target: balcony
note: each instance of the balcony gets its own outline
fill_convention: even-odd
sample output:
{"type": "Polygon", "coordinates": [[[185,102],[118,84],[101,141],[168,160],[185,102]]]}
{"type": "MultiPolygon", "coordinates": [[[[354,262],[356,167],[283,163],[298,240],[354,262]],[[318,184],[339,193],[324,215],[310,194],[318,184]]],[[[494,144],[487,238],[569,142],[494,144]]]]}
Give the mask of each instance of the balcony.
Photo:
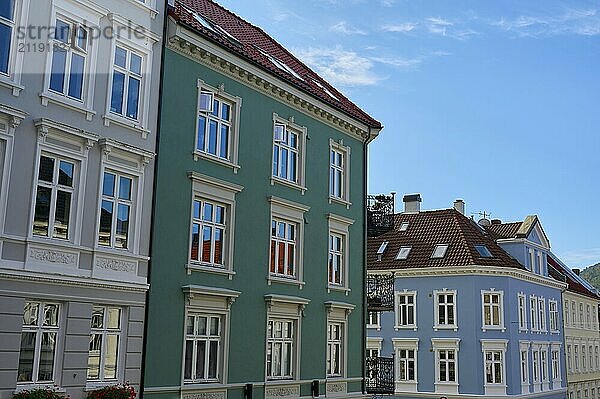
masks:
{"type": "Polygon", "coordinates": [[[377,275],[375,274],[369,274],[367,277],[366,284],[367,306],[369,311],[389,311],[394,309],[394,274],[377,275]]]}
{"type": "Polygon", "coordinates": [[[367,195],[367,232],[369,237],[376,237],[392,229],[394,225],[395,193],[391,193],[391,195],[367,195]]]}
{"type": "Polygon", "coordinates": [[[366,370],[365,383],[365,387],[368,394],[393,394],[395,389],[394,378],[395,378],[394,365],[394,361],[393,357],[388,358],[384,357],[368,357],[365,362],[366,370]]]}

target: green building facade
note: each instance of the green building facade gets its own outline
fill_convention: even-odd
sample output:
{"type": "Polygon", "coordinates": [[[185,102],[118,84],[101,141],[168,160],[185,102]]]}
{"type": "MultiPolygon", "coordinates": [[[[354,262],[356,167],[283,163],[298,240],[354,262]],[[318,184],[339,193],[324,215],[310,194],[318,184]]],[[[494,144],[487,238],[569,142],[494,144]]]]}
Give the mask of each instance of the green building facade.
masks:
{"type": "Polygon", "coordinates": [[[382,127],[261,31],[208,0],[176,2],[169,13],[163,71],[158,164],[156,174],[153,235],[143,381],[145,398],[225,399],[230,398],[286,398],[311,397],[316,393],[313,381],[317,379],[320,396],[345,397],[363,396],[365,239],[366,147],[382,127]]]}

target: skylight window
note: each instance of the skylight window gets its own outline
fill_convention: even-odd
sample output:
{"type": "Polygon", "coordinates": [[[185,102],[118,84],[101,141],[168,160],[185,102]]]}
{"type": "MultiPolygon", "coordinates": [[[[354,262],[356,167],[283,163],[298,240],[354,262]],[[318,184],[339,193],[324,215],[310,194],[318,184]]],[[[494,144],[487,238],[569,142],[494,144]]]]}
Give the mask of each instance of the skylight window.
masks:
{"type": "Polygon", "coordinates": [[[186,8],[188,12],[192,14],[195,20],[201,24],[205,28],[217,34],[224,36],[231,42],[241,47],[241,43],[233,36],[223,28],[217,24],[210,21],[202,16],[196,12],[186,8]]]}
{"type": "Polygon", "coordinates": [[[410,253],[411,249],[411,247],[401,247],[396,257],[396,260],[403,260],[407,259],[410,253]]]}
{"type": "Polygon", "coordinates": [[[399,232],[403,232],[407,231],[407,230],[409,226],[409,222],[402,222],[399,229],[399,232]]]}
{"type": "Polygon", "coordinates": [[[266,52],[260,48],[256,47],[262,55],[266,57],[269,61],[279,69],[291,75],[300,80],[304,80],[299,74],[295,72],[292,68],[282,61],[271,55],[266,52]]]}
{"type": "Polygon", "coordinates": [[[432,255],[432,258],[435,259],[443,258],[447,252],[448,246],[447,244],[437,244],[435,248],[432,255]]]}
{"type": "Polygon", "coordinates": [[[380,246],[377,252],[377,255],[382,255],[385,251],[388,245],[388,241],[384,241],[380,246]]]}
{"type": "Polygon", "coordinates": [[[321,89],[329,96],[336,100],[336,101],[340,101],[338,97],[337,97],[329,90],[321,84],[318,80],[314,79],[312,79],[315,84],[321,89]]]}
{"type": "Polygon", "coordinates": [[[488,258],[492,258],[493,256],[486,245],[475,245],[475,248],[481,257],[488,258]]]}
{"type": "Polygon", "coordinates": [[[194,19],[198,22],[204,27],[214,32],[215,32],[214,26],[209,21],[204,18],[199,14],[195,12],[192,12],[194,19]]]}

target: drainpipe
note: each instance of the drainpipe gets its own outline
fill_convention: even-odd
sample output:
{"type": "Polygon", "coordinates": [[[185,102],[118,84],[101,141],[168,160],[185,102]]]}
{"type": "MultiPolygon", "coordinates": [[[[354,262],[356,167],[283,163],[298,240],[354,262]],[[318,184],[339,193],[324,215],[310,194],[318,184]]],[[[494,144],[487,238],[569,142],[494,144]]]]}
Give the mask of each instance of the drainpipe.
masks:
{"type": "MultiPolygon", "coordinates": [[[[160,131],[162,114],[164,71],[166,48],[166,38],[168,31],[168,12],[169,8],[174,6],[174,0],[165,0],[164,4],[163,27],[163,33],[161,45],[161,54],[159,82],[157,126],[156,131],[156,135],[154,169],[154,174],[152,196],[151,217],[149,245],[149,250],[150,259],[148,263],[147,282],[150,283],[153,259],[152,254],[154,226],[154,214],[156,210],[155,206],[156,200],[156,195],[159,155],[160,131]]],[[[140,383],[140,387],[138,395],[139,399],[143,399],[144,393],[146,356],[148,329],[149,289],[146,293],[144,327],[141,366],[140,383]]]]}
{"type": "Polygon", "coordinates": [[[362,364],[362,392],[364,396],[366,393],[366,384],[365,380],[366,368],[365,360],[366,346],[366,323],[368,311],[367,306],[366,293],[365,293],[367,277],[367,251],[366,253],[368,235],[367,237],[367,210],[366,197],[368,193],[367,181],[368,173],[367,169],[368,165],[368,144],[372,135],[371,131],[371,127],[368,127],[368,131],[363,150],[363,175],[364,195],[363,201],[365,201],[365,205],[363,211],[363,235],[364,239],[363,252],[363,285],[362,289],[363,297],[363,309],[362,334],[363,350],[361,354],[362,364]]]}

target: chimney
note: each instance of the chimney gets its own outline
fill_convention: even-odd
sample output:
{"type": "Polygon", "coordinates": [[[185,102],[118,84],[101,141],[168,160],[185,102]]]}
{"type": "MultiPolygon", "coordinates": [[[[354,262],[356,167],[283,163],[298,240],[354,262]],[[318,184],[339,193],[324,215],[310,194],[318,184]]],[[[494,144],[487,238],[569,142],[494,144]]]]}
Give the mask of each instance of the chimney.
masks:
{"type": "Polygon", "coordinates": [[[420,204],[422,201],[420,194],[414,194],[410,195],[406,195],[403,197],[404,207],[404,213],[416,213],[420,212],[420,204]]]}
{"type": "Polygon", "coordinates": [[[499,219],[492,219],[491,222],[492,225],[498,225],[502,224],[502,221],[499,219]]]}
{"type": "Polygon", "coordinates": [[[465,213],[465,204],[464,200],[460,199],[457,199],[454,203],[454,209],[460,213],[464,215],[465,213]]]}
{"type": "Polygon", "coordinates": [[[581,270],[579,269],[572,269],[572,270],[578,277],[580,274],[581,270]]]}

